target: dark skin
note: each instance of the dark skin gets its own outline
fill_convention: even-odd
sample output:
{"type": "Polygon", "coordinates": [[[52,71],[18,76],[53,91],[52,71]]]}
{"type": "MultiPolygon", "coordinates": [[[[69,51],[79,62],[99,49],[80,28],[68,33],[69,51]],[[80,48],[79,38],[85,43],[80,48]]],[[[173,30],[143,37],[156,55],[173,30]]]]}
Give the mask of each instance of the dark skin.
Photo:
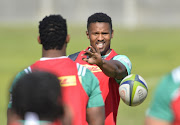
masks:
{"type": "Polygon", "coordinates": [[[88,124],[89,125],[104,125],[105,115],[105,111],[104,107],[95,107],[91,108],[87,108],[86,112],[86,116],[88,124]]]}
{"type": "Polygon", "coordinates": [[[128,75],[126,68],[122,63],[116,60],[105,60],[100,57],[109,53],[110,53],[111,49],[110,48],[111,40],[113,37],[113,31],[110,27],[109,23],[101,22],[97,22],[95,23],[91,23],[89,26],[88,31],[86,31],[87,36],[90,41],[90,43],[89,50],[84,50],[85,52],[86,53],[81,56],[89,55],[89,58],[83,58],[83,60],[90,64],[96,64],[103,72],[105,74],[110,77],[115,78],[120,80],[124,78],[124,77],[128,75]]]}
{"type": "MultiPolygon", "coordinates": [[[[105,113],[104,106],[100,106],[102,107],[97,107],[87,108],[86,115],[87,120],[89,125],[104,125],[105,117],[105,113]]],[[[66,50],[68,41],[69,43],[70,38],[69,34],[66,38],[66,41],[61,50],[51,49],[52,50],[47,50],[43,49],[43,46],[42,49],[42,57],[54,58],[55,57],[66,56],[66,50]]],[[[7,115],[8,124],[17,120],[20,119],[16,114],[12,112],[12,110],[8,108],[7,115]]],[[[64,116],[62,121],[64,124],[65,125],[69,125],[71,124],[70,120],[71,122],[71,117],[72,117],[70,113],[69,112],[71,111],[67,111],[66,113],[65,111],[65,116],[64,116]]],[[[39,36],[38,39],[38,41],[41,45],[41,41],[39,36]]]]}
{"type": "Polygon", "coordinates": [[[20,116],[15,113],[12,109],[8,108],[7,113],[7,125],[9,125],[9,124],[21,119],[22,119],[20,116]]]}

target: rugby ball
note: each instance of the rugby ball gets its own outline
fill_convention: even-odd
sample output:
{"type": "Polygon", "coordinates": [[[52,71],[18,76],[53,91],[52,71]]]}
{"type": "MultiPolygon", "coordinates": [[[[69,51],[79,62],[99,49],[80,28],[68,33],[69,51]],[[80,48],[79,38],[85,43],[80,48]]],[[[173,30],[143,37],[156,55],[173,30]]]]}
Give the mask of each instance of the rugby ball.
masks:
{"type": "Polygon", "coordinates": [[[121,81],[119,88],[119,92],[120,96],[124,103],[130,106],[136,106],[140,104],[146,99],[148,92],[148,87],[146,82],[140,75],[136,74],[132,74],[127,76],[121,81]]]}

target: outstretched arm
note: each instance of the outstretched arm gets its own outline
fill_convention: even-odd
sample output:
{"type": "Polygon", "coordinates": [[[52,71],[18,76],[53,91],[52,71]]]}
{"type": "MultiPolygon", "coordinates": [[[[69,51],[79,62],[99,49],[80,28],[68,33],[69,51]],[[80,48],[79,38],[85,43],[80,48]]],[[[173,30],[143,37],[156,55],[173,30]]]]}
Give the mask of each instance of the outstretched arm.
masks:
{"type": "Polygon", "coordinates": [[[90,50],[85,50],[86,53],[81,56],[86,56],[87,54],[88,58],[84,58],[82,59],[90,64],[96,64],[104,73],[105,74],[110,77],[112,77],[118,79],[123,79],[126,75],[127,77],[128,73],[125,66],[119,61],[115,60],[103,60],[101,57],[101,55],[99,49],[97,49],[95,50],[92,46],[88,47],[91,48],[91,52],[90,50]]]}
{"type": "Polygon", "coordinates": [[[88,124],[91,125],[104,125],[105,117],[105,111],[104,106],[100,106],[102,107],[97,107],[87,108],[86,116],[88,124]]]}
{"type": "Polygon", "coordinates": [[[116,60],[104,60],[101,58],[102,59],[102,63],[97,65],[98,66],[99,66],[104,73],[105,74],[110,77],[112,77],[118,79],[122,79],[126,76],[128,75],[126,68],[122,63],[116,60]]]}

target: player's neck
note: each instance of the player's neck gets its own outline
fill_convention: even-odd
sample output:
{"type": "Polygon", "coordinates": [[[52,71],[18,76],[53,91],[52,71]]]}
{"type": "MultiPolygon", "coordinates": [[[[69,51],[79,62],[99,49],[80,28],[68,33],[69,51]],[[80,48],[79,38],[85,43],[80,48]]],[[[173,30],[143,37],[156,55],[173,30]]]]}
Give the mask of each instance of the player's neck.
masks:
{"type": "Polygon", "coordinates": [[[57,57],[66,56],[66,52],[61,50],[53,50],[55,49],[49,50],[44,50],[43,48],[42,52],[43,50],[42,55],[42,57],[57,57]]]}

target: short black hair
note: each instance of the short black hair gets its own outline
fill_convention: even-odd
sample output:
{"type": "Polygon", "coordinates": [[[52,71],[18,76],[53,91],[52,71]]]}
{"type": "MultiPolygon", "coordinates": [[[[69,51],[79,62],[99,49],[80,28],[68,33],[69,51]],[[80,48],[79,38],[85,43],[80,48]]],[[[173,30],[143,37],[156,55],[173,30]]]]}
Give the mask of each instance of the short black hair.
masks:
{"type": "Polygon", "coordinates": [[[58,78],[54,75],[50,73],[46,72],[43,72],[37,71],[32,73],[24,75],[22,77],[18,79],[14,87],[13,86],[12,97],[12,110],[17,114],[24,119],[25,114],[28,112],[32,112],[36,113],[39,117],[41,119],[49,119],[54,120],[61,117],[62,116],[64,112],[62,103],[61,98],[62,100],[61,90],[58,78]]]}
{"type": "Polygon", "coordinates": [[[109,24],[112,31],[112,22],[111,17],[104,13],[100,12],[98,13],[94,13],[93,15],[89,16],[88,20],[87,21],[87,29],[88,29],[90,24],[93,23],[98,22],[102,22],[109,23],[109,24]]]}
{"type": "Polygon", "coordinates": [[[54,49],[61,50],[65,42],[67,35],[67,28],[66,19],[65,19],[60,15],[49,15],[51,16],[46,16],[43,20],[39,22],[39,31],[41,43],[42,44],[44,49],[47,50],[54,49]]]}

